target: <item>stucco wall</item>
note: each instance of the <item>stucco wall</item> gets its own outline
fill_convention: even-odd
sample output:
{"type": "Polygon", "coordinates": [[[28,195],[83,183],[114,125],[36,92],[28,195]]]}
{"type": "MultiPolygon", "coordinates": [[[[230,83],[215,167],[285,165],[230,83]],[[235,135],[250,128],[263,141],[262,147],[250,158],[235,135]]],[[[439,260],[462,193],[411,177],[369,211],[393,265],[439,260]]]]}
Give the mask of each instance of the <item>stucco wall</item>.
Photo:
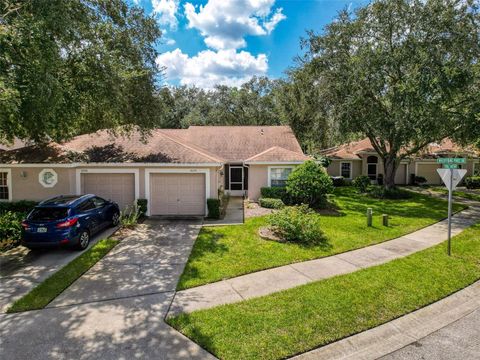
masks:
{"type": "Polygon", "coordinates": [[[268,166],[264,165],[250,165],[249,170],[249,181],[248,198],[253,201],[257,201],[261,196],[260,191],[261,187],[265,187],[268,186],[268,166]]]}
{"type": "MultiPolygon", "coordinates": [[[[46,165],[45,167],[16,167],[10,168],[7,166],[0,166],[2,168],[11,169],[12,189],[12,201],[25,200],[40,200],[59,195],[76,194],[76,174],[77,170],[94,169],[107,169],[112,172],[116,169],[139,169],[139,195],[141,199],[145,197],[145,168],[180,169],[188,169],[179,167],[158,167],[152,166],[144,167],[110,167],[84,166],[75,168],[55,167],[46,165]],[[39,182],[39,174],[42,170],[47,168],[52,169],[58,174],[58,182],[53,188],[44,188],[39,182]],[[22,172],[24,176],[21,176],[22,172]]],[[[218,189],[220,182],[219,168],[209,167],[210,173],[210,192],[209,197],[214,198],[218,198],[218,189]]],[[[203,168],[197,167],[197,169],[205,169],[203,168]]]]}
{"type": "Polygon", "coordinates": [[[343,162],[350,162],[352,165],[352,179],[356,178],[362,174],[362,161],[360,160],[333,160],[327,168],[327,173],[331,176],[340,176],[340,164],[343,162]]]}
{"type": "Polygon", "coordinates": [[[75,173],[73,169],[63,168],[55,168],[46,166],[45,168],[11,168],[12,186],[12,201],[27,200],[34,200],[38,201],[61,194],[75,194],[75,173]],[[58,181],[54,187],[50,188],[46,188],[39,183],[39,174],[42,170],[47,168],[52,169],[57,173],[58,181]]]}

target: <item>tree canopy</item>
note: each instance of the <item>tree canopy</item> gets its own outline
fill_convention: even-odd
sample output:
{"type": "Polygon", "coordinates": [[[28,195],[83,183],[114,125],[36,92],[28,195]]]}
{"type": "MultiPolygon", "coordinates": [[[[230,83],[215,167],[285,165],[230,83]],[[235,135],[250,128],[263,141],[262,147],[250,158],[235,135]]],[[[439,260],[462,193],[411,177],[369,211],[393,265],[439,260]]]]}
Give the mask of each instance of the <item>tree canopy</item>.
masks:
{"type": "Polygon", "coordinates": [[[328,25],[323,33],[310,32],[308,37],[303,43],[307,51],[302,65],[311,75],[332,122],[338,124],[341,132],[362,134],[368,137],[384,162],[386,187],[393,186],[396,169],[402,158],[413,154],[432,142],[452,137],[458,141],[473,141],[479,137],[480,125],[478,116],[480,108],[480,20],[477,2],[469,0],[378,0],[352,14],[346,11],[340,13],[337,20],[328,25]]]}
{"type": "Polygon", "coordinates": [[[161,71],[155,63],[157,53],[155,45],[161,34],[155,19],[145,15],[141,8],[129,6],[125,0],[89,0],[75,1],[53,0],[2,0],[0,6],[0,142],[11,142],[15,137],[40,141],[52,139],[59,141],[80,133],[88,132],[103,128],[114,128],[119,126],[140,125],[144,128],[152,127],[158,122],[161,106],[156,95],[158,89],[156,84],[161,71]]]}

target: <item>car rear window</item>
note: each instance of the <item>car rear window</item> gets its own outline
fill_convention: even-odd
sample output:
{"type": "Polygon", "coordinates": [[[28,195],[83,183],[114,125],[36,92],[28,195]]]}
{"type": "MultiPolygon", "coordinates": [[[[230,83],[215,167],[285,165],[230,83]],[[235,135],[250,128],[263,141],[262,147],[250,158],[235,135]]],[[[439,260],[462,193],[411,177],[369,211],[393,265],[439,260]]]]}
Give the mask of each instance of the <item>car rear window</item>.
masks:
{"type": "Polygon", "coordinates": [[[50,207],[35,208],[29,216],[27,220],[34,221],[51,221],[60,220],[68,217],[68,208],[50,207]]]}

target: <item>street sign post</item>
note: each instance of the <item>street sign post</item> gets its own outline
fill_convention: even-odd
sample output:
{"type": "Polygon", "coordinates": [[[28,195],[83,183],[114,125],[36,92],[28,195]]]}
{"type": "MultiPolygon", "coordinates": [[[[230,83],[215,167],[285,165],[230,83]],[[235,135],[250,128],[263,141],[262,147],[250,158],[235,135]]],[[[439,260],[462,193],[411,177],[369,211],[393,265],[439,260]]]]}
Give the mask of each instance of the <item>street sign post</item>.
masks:
{"type": "MultiPolygon", "coordinates": [[[[452,167],[446,168],[436,169],[441,178],[444,183],[449,191],[448,198],[448,255],[451,256],[451,226],[452,204],[452,198],[453,192],[461,180],[465,175],[467,171],[466,169],[458,169],[452,167]]],[[[443,164],[448,164],[447,162],[443,164]]]]}

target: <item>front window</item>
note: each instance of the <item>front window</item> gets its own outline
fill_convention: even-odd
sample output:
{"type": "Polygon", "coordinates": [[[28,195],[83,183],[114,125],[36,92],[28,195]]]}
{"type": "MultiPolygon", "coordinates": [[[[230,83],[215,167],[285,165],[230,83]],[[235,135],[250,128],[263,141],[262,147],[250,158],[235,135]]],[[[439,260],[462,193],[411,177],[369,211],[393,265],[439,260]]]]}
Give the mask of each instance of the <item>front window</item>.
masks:
{"type": "Polygon", "coordinates": [[[9,200],[9,189],[8,176],[8,172],[0,172],[0,200],[9,200]]]}
{"type": "Polygon", "coordinates": [[[271,181],[270,186],[273,187],[282,187],[286,186],[286,182],[288,178],[288,177],[292,171],[292,168],[271,168],[270,171],[270,179],[271,181]]]}
{"type": "Polygon", "coordinates": [[[349,162],[344,162],[342,163],[341,164],[341,174],[340,174],[343,178],[350,179],[351,179],[351,163],[349,162]]]}

